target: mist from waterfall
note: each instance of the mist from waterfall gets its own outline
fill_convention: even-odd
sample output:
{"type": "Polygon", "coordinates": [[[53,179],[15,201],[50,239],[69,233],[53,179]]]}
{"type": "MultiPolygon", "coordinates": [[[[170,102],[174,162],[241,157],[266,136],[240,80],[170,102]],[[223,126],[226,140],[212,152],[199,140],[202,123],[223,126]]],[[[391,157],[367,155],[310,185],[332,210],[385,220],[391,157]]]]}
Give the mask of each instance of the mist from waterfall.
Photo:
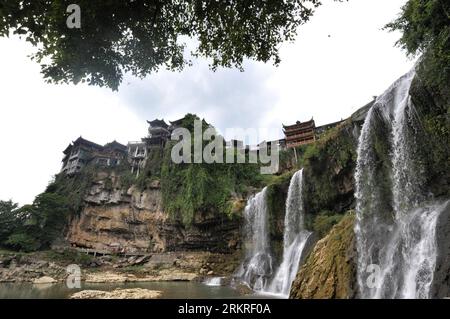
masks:
{"type": "Polygon", "coordinates": [[[357,219],[355,228],[358,256],[358,285],[361,298],[429,298],[437,256],[436,239],[436,223],[444,204],[426,202],[429,196],[424,189],[425,171],[421,160],[420,147],[418,136],[421,132],[420,122],[409,94],[410,87],[415,74],[413,70],[398,80],[382,95],[376,101],[368,113],[359,138],[357,166],[355,176],[356,183],[357,219]]]}
{"type": "Polygon", "coordinates": [[[239,279],[245,283],[255,291],[263,291],[269,279],[273,273],[272,262],[272,257],[270,253],[270,249],[268,231],[268,219],[267,196],[267,186],[262,191],[253,196],[248,201],[244,213],[245,222],[244,227],[246,257],[236,275],[239,279]]]}
{"type": "Polygon", "coordinates": [[[286,207],[284,225],[283,252],[283,259],[274,277],[266,291],[270,293],[280,295],[284,297],[288,297],[292,283],[296,276],[304,247],[311,233],[304,228],[304,209],[302,192],[303,186],[303,169],[294,174],[290,182],[286,203],[286,207]]]}

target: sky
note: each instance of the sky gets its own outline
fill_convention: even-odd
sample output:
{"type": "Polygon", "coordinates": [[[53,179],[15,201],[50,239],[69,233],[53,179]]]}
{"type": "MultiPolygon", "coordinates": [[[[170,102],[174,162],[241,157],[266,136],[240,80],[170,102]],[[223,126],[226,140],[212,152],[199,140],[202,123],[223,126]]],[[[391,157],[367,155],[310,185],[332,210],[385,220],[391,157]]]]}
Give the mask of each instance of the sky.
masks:
{"type": "Polygon", "coordinates": [[[414,61],[406,57],[405,53],[394,45],[400,35],[382,30],[383,26],[395,18],[406,0],[352,0],[342,3],[326,0],[308,23],[300,27],[296,41],[292,43],[285,43],[280,47],[281,62],[279,66],[246,60],[244,73],[234,69],[209,70],[206,60],[195,60],[194,65],[181,72],[162,71],[142,79],[126,76],[117,93],[109,89],[82,85],[57,85],[44,83],[39,66],[27,57],[34,49],[23,40],[16,38],[0,38],[0,145],[2,149],[0,159],[0,200],[10,199],[21,204],[31,203],[36,195],[42,192],[61,167],[62,152],[69,143],[80,136],[101,144],[116,140],[125,144],[129,141],[138,141],[148,133],[146,120],[157,119],[176,120],[188,112],[197,114],[223,132],[228,128],[265,128],[269,133],[260,139],[282,138],[281,125],[314,118],[316,126],[344,119],[388,88],[390,84],[413,67],[414,61]]]}

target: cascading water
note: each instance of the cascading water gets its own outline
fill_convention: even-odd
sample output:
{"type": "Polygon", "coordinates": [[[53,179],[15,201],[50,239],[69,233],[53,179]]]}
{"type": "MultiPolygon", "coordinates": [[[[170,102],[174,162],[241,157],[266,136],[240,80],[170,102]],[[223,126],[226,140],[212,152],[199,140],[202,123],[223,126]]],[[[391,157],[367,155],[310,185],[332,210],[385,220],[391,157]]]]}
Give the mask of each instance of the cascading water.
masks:
{"type": "Polygon", "coordinates": [[[211,277],[213,278],[209,278],[204,281],[204,284],[208,286],[221,286],[222,284],[222,277],[211,277]]]}
{"type": "Polygon", "coordinates": [[[304,247],[311,233],[304,229],[304,213],[302,193],[303,183],[303,169],[294,174],[290,182],[286,204],[286,210],[284,223],[285,227],[284,231],[283,250],[283,259],[272,281],[266,290],[266,292],[288,297],[292,283],[295,279],[304,247]]]}
{"type": "Polygon", "coordinates": [[[409,94],[410,87],[416,72],[411,71],[396,82],[378,99],[368,113],[359,138],[357,167],[355,177],[356,181],[357,219],[355,230],[357,240],[358,262],[358,281],[360,297],[365,298],[428,298],[433,277],[437,254],[435,230],[438,217],[445,205],[424,203],[427,195],[423,188],[425,172],[420,159],[419,144],[417,137],[420,132],[420,124],[409,94]]]}
{"type": "Polygon", "coordinates": [[[270,248],[269,244],[267,218],[267,186],[259,193],[249,199],[245,208],[244,216],[245,218],[245,223],[244,227],[247,238],[245,245],[246,253],[246,258],[238,271],[237,276],[239,278],[253,289],[257,291],[262,291],[266,285],[268,279],[272,274],[272,257],[270,253],[270,248]]]}

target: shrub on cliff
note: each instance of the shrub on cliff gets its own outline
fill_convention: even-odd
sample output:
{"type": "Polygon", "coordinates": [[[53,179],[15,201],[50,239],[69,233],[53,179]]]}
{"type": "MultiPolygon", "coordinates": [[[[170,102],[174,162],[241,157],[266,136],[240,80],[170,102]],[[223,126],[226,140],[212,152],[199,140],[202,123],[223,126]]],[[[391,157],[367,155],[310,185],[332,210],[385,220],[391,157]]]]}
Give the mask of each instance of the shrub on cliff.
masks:
{"type": "Polygon", "coordinates": [[[49,193],[42,193],[36,197],[32,205],[26,205],[15,211],[15,227],[3,243],[6,246],[17,250],[30,251],[46,248],[50,246],[54,239],[61,235],[66,224],[69,211],[66,198],[57,194],[49,193]]]}
{"type": "Polygon", "coordinates": [[[147,159],[144,167],[142,171],[139,175],[134,183],[140,190],[143,190],[154,180],[160,179],[161,175],[161,169],[164,155],[164,151],[159,148],[149,149],[147,159]]]}
{"type": "Polygon", "coordinates": [[[426,81],[429,86],[438,88],[443,96],[450,99],[450,2],[445,0],[409,0],[403,7],[400,16],[385,27],[391,30],[398,30],[402,32],[402,36],[397,44],[404,49],[411,55],[422,54],[421,61],[419,65],[419,73],[426,81]]]}
{"type": "Polygon", "coordinates": [[[423,150],[423,156],[427,173],[427,187],[434,195],[444,196],[449,194],[448,186],[450,182],[450,128],[449,118],[450,104],[450,2],[443,0],[409,0],[403,7],[400,15],[397,19],[386,26],[387,29],[401,31],[402,35],[397,44],[404,49],[411,56],[420,55],[417,71],[418,75],[414,80],[411,90],[411,95],[422,125],[421,143],[425,146],[423,150]]]}
{"type": "Polygon", "coordinates": [[[18,214],[18,203],[13,203],[10,199],[9,201],[0,201],[0,244],[3,244],[13,232],[18,225],[19,221],[18,214]]]}
{"type": "Polygon", "coordinates": [[[326,132],[316,143],[308,145],[302,152],[299,160],[304,169],[304,178],[305,182],[304,191],[304,199],[305,207],[308,212],[313,214],[323,210],[327,210],[339,212],[343,212],[351,206],[353,199],[353,173],[356,161],[356,155],[357,141],[354,135],[352,134],[353,126],[349,120],[340,125],[326,132]]]}
{"type": "Polygon", "coordinates": [[[324,211],[317,215],[314,219],[313,225],[312,229],[316,232],[320,239],[327,235],[334,225],[338,224],[344,216],[341,214],[336,214],[332,212],[326,211],[324,211]]]}
{"type": "MultiPolygon", "coordinates": [[[[192,224],[197,214],[204,213],[212,213],[218,216],[232,217],[233,209],[232,194],[244,192],[246,187],[250,185],[258,185],[261,181],[258,164],[236,164],[218,163],[185,163],[175,164],[171,158],[171,152],[174,142],[172,141],[166,144],[164,155],[161,168],[161,184],[164,209],[175,219],[181,220],[183,224],[188,226],[192,224]]],[[[195,114],[188,114],[183,121],[182,126],[192,132],[194,128],[194,121],[199,119],[195,114]]],[[[203,129],[210,127],[203,119],[203,129]]],[[[192,149],[192,157],[195,153],[192,149]]]]}
{"type": "Polygon", "coordinates": [[[84,205],[84,199],[92,184],[96,173],[96,167],[90,164],[85,167],[77,174],[73,176],[68,176],[62,173],[55,176],[54,180],[47,186],[46,193],[55,194],[65,198],[68,207],[73,215],[80,212],[84,205]]]}

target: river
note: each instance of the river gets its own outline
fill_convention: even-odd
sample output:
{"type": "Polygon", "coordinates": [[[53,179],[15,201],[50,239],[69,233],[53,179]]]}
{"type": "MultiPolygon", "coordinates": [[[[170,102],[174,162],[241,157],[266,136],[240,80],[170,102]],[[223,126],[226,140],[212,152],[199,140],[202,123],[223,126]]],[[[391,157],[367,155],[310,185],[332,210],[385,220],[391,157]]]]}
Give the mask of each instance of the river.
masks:
{"type": "Polygon", "coordinates": [[[248,295],[244,296],[234,289],[230,287],[222,286],[209,286],[201,283],[191,282],[145,282],[141,283],[114,283],[108,284],[100,283],[82,283],[81,289],[70,289],[63,283],[44,285],[46,284],[35,285],[31,284],[7,283],[0,283],[0,299],[67,299],[74,293],[83,290],[99,290],[110,291],[119,288],[140,288],[152,290],[157,290],[162,292],[161,298],[168,299],[216,299],[239,298],[264,298],[264,296],[252,295],[248,295]]]}

